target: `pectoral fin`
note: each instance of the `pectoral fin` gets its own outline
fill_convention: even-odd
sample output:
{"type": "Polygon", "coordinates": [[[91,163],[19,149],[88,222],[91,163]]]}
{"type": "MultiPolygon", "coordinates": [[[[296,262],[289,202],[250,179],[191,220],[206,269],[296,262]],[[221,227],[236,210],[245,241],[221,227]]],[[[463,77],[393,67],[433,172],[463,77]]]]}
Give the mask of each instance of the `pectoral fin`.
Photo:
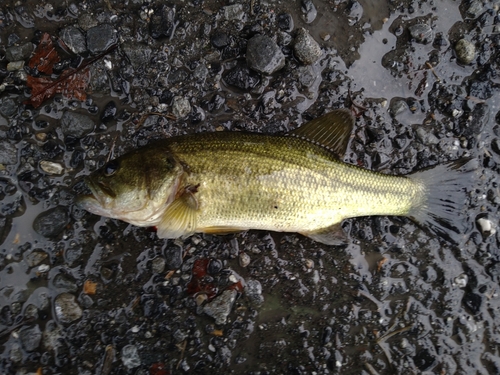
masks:
{"type": "Polygon", "coordinates": [[[310,238],[315,241],[329,245],[339,246],[347,244],[347,236],[342,227],[340,222],[338,224],[312,232],[305,233],[301,233],[301,234],[310,238]]]}
{"type": "Polygon", "coordinates": [[[198,202],[192,190],[186,189],[186,191],[171,203],[166,210],[161,221],[157,226],[157,234],[159,238],[167,238],[171,239],[188,236],[194,234],[197,226],[197,218],[198,202]]]}

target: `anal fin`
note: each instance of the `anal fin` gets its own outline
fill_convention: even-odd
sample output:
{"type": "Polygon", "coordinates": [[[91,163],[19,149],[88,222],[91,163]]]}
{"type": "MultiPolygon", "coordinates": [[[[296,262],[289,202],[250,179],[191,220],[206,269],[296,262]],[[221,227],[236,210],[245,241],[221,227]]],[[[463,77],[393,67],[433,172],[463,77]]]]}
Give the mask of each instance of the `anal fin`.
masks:
{"type": "Polygon", "coordinates": [[[338,223],[326,228],[321,229],[313,232],[302,232],[301,234],[323,244],[330,245],[339,246],[347,244],[347,236],[342,227],[341,223],[338,223]]]}

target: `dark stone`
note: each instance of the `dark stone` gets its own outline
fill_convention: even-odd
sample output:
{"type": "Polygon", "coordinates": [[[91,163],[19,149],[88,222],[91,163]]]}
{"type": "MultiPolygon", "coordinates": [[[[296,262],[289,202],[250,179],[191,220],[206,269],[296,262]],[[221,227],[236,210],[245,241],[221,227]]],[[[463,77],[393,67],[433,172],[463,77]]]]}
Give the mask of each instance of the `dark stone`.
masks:
{"type": "Polygon", "coordinates": [[[469,310],[473,315],[475,315],[479,313],[481,309],[482,301],[483,297],[480,295],[475,293],[469,292],[464,295],[462,302],[469,310]]]}
{"type": "Polygon", "coordinates": [[[314,21],[317,15],[317,10],[312,0],[302,0],[301,3],[301,10],[303,13],[303,18],[305,22],[309,24],[310,23],[314,21]]]}
{"type": "Polygon", "coordinates": [[[183,262],[182,258],[183,254],[183,251],[181,247],[177,246],[173,246],[165,249],[165,260],[167,265],[169,269],[176,269],[180,268],[183,262]]]}
{"type": "Polygon", "coordinates": [[[152,51],[150,47],[142,43],[132,42],[127,42],[122,45],[122,48],[134,69],[140,69],[145,67],[150,63],[151,55],[152,51]]]}
{"type": "Polygon", "coordinates": [[[39,234],[43,236],[48,238],[57,236],[58,234],[62,232],[69,222],[69,216],[67,208],[62,206],[58,206],[48,210],[38,215],[35,219],[33,223],[33,229],[39,234]]]}
{"type": "Polygon", "coordinates": [[[11,98],[7,97],[0,100],[0,114],[1,114],[6,117],[9,117],[17,113],[18,107],[17,103],[11,98]]]}
{"type": "Polygon", "coordinates": [[[256,35],[248,41],[247,48],[246,57],[248,65],[250,68],[263,73],[272,74],[285,66],[285,57],[278,45],[269,37],[262,35],[256,35]]]}
{"type": "Polygon", "coordinates": [[[209,103],[208,104],[208,110],[211,112],[218,110],[223,106],[225,102],[225,98],[219,94],[215,94],[211,99],[209,103]]]}
{"type": "Polygon", "coordinates": [[[156,9],[151,17],[150,28],[151,36],[156,39],[162,37],[170,37],[174,31],[176,26],[175,21],[175,9],[165,5],[160,9],[156,9]]]}
{"type": "Polygon", "coordinates": [[[280,29],[287,32],[291,32],[294,28],[294,24],[293,19],[291,15],[287,13],[282,13],[278,15],[277,19],[278,25],[280,29]]]}
{"type": "Polygon", "coordinates": [[[12,196],[7,199],[3,199],[0,208],[0,215],[3,216],[10,217],[14,216],[20,212],[24,212],[25,206],[24,200],[22,194],[18,193],[18,194],[12,196]]]}
{"type": "Polygon", "coordinates": [[[17,160],[17,147],[6,140],[0,140],[0,164],[9,165],[16,164],[17,160]]]}
{"type": "Polygon", "coordinates": [[[103,123],[107,123],[115,119],[115,118],[117,111],[116,103],[113,101],[109,101],[106,105],[101,115],[101,120],[103,123]]]}
{"type": "Polygon", "coordinates": [[[487,267],[487,271],[489,275],[493,278],[497,278],[500,277],[500,262],[496,262],[487,267]]]}
{"type": "Polygon", "coordinates": [[[491,98],[493,95],[493,91],[492,82],[490,81],[479,81],[473,80],[470,86],[469,93],[469,95],[476,98],[485,100],[491,98]]]}
{"type": "Polygon", "coordinates": [[[107,24],[102,24],[104,25],[99,25],[92,28],[87,31],[87,46],[89,51],[93,54],[98,54],[103,52],[110,48],[113,45],[117,43],[117,37],[116,33],[114,29],[111,25],[107,24]]]}
{"type": "Polygon", "coordinates": [[[168,77],[168,82],[171,84],[176,84],[184,82],[188,79],[189,75],[189,73],[182,69],[178,69],[171,72],[168,77]]]}
{"type": "Polygon", "coordinates": [[[222,270],[223,266],[222,262],[220,260],[216,259],[211,259],[208,265],[207,270],[208,274],[209,274],[213,276],[218,274],[222,270]]]}
{"type": "Polygon", "coordinates": [[[80,138],[91,132],[95,126],[94,122],[86,115],[74,112],[65,111],[61,118],[61,130],[65,136],[72,136],[78,138],[80,138]]]}
{"type": "Polygon", "coordinates": [[[322,335],[321,342],[323,346],[327,344],[331,341],[333,331],[331,327],[329,326],[327,326],[323,331],[322,335]]]}
{"type": "Polygon", "coordinates": [[[218,32],[212,35],[210,39],[212,44],[214,47],[219,49],[227,46],[231,43],[231,39],[230,38],[226,33],[218,32]]]}
{"type": "Polygon", "coordinates": [[[42,337],[42,333],[38,325],[33,326],[29,327],[23,326],[19,331],[19,337],[21,341],[22,345],[27,352],[31,352],[35,350],[39,347],[42,337]]]}
{"type": "Polygon", "coordinates": [[[224,76],[224,80],[228,85],[236,87],[243,90],[249,90],[255,87],[259,83],[260,79],[258,74],[250,70],[247,66],[243,65],[237,65],[226,73],[224,76]]]}
{"type": "Polygon", "coordinates": [[[72,154],[69,164],[69,165],[71,168],[75,168],[79,167],[83,165],[83,161],[85,156],[84,152],[81,150],[76,149],[72,154]]]}
{"type": "Polygon", "coordinates": [[[49,140],[42,146],[42,150],[46,153],[46,157],[49,159],[54,159],[58,156],[64,152],[64,150],[61,144],[54,140],[49,140]]]}
{"type": "Polygon", "coordinates": [[[69,49],[76,54],[80,54],[86,52],[87,50],[86,40],[84,34],[77,28],[73,26],[69,26],[60,31],[60,37],[69,49]]]}
{"type": "Polygon", "coordinates": [[[430,353],[428,349],[421,349],[415,356],[413,359],[416,366],[418,368],[422,371],[424,371],[432,367],[435,362],[435,356],[434,356],[430,353]]]}
{"type": "Polygon", "coordinates": [[[27,60],[25,59],[29,58],[33,50],[33,44],[30,42],[19,46],[15,46],[9,47],[6,49],[5,54],[7,61],[11,62],[16,61],[27,60]]]}

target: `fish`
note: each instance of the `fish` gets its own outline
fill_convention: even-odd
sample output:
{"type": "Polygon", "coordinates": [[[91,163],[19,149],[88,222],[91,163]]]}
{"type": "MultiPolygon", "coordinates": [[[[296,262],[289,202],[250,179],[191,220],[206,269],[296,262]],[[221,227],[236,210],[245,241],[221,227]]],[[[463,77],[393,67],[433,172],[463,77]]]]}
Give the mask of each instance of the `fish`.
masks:
{"type": "Polygon", "coordinates": [[[296,232],[326,245],[340,245],[346,243],[346,234],[342,228],[343,219],[379,215],[408,217],[439,235],[457,242],[464,228],[459,219],[467,198],[467,188],[473,168],[468,157],[405,175],[391,175],[365,169],[342,161],[350,140],[355,121],[348,109],[336,109],[286,134],[269,134],[233,131],[198,133],[173,137],[153,142],[108,162],[101,168],[85,178],[91,194],[82,194],[75,200],[78,206],[94,214],[117,219],[142,227],[156,227],[158,237],[167,239],[186,238],[196,233],[223,234],[249,230],[260,230],[280,232],[296,232]]]}

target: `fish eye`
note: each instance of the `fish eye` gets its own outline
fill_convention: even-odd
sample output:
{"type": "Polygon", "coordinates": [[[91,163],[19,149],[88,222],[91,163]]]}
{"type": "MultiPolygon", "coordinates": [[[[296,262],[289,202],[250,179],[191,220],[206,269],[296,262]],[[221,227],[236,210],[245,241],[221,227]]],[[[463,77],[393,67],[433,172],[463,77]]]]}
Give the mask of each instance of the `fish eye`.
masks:
{"type": "Polygon", "coordinates": [[[110,177],[108,176],[112,176],[119,168],[119,163],[117,160],[113,160],[109,162],[104,166],[104,175],[110,177]]]}

